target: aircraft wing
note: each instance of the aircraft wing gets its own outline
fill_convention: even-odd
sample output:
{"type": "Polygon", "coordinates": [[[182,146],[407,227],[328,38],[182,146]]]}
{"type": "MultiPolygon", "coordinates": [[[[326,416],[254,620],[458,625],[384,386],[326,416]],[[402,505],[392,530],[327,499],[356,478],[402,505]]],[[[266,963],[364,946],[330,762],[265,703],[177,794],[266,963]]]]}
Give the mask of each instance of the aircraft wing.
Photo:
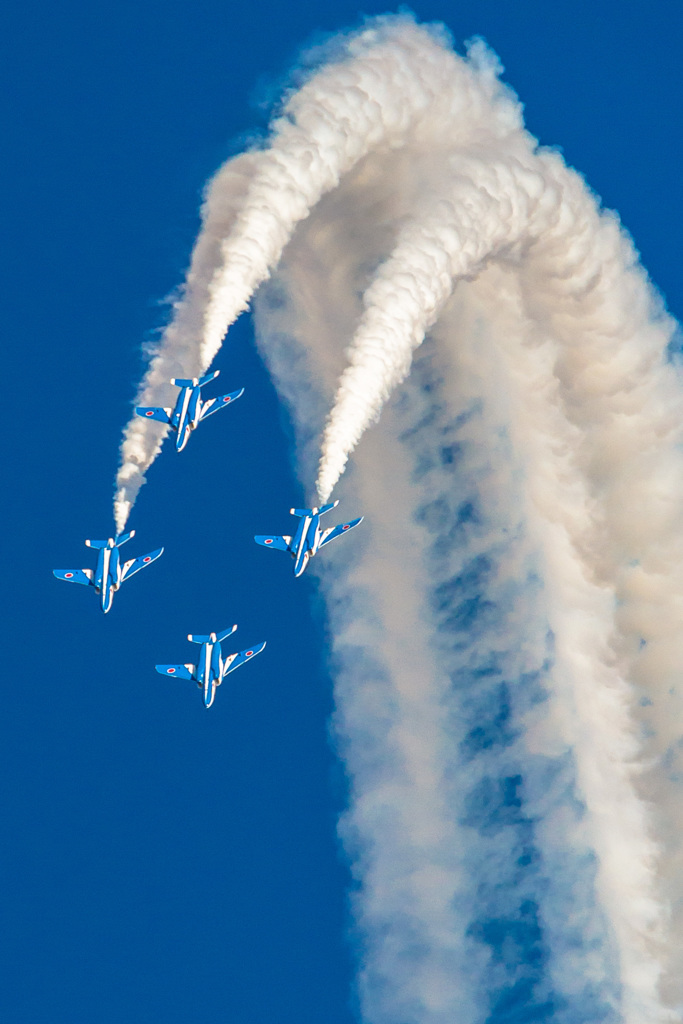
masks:
{"type": "Polygon", "coordinates": [[[292,537],[286,536],[256,535],[254,538],[257,543],[267,547],[287,552],[291,550],[292,537]]]}
{"type": "Polygon", "coordinates": [[[194,665],[179,665],[156,665],[155,668],[158,673],[166,676],[175,677],[190,681],[196,681],[194,675],[196,668],[194,665]]]}
{"type": "Polygon", "coordinates": [[[139,416],[160,421],[161,422],[167,424],[171,424],[171,418],[172,410],[169,408],[147,407],[136,407],[135,411],[139,416]]]}
{"type": "Polygon", "coordinates": [[[148,554],[128,561],[124,564],[122,572],[122,581],[127,579],[156,560],[163,552],[163,547],[148,554]]]}
{"type": "Polygon", "coordinates": [[[321,547],[326,544],[352,529],[360,523],[364,517],[360,517],[350,522],[345,523],[329,529],[324,532],[319,547],[321,547]]]}
{"type": "Polygon", "coordinates": [[[244,650],[225,659],[224,666],[220,682],[228,674],[233,671],[258,654],[262,652],[266,645],[265,641],[244,650]]]}
{"type": "Polygon", "coordinates": [[[203,403],[200,417],[200,421],[237,400],[244,393],[244,388],[237,391],[211,399],[203,403]]]}
{"type": "Polygon", "coordinates": [[[93,570],[89,569],[75,569],[71,570],[53,570],[53,574],[56,578],[85,585],[92,585],[93,570]]]}

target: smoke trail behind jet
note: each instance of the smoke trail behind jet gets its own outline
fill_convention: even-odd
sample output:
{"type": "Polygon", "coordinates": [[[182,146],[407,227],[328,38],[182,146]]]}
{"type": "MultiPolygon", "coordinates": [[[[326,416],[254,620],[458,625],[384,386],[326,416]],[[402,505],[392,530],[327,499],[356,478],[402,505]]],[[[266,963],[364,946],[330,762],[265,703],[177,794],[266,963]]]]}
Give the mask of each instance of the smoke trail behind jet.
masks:
{"type": "MultiPolygon", "coordinates": [[[[294,229],[321,197],[330,191],[367,153],[378,147],[400,146],[405,133],[429,109],[438,109],[444,95],[466,95],[469,70],[464,63],[456,64],[447,49],[429,42],[429,61],[424,74],[418,73],[428,35],[405,39],[398,49],[387,32],[371,30],[348,38],[346,60],[323,67],[285,103],[281,115],[274,121],[268,146],[226,163],[211,184],[203,210],[203,225],[180,299],[138,392],[136,404],[165,407],[170,401],[170,376],[190,377],[204,372],[214,358],[230,325],[247,309],[252,295],[277,263],[294,229]],[[447,93],[446,86],[453,75],[464,77],[462,90],[447,93]]],[[[114,506],[117,529],[123,529],[148,468],[160,450],[167,428],[134,416],[124,432],[114,506]]]]}
{"type": "MultiPolygon", "coordinates": [[[[288,99],[265,147],[227,164],[212,182],[187,285],[142,388],[144,404],[157,404],[168,367],[185,377],[206,370],[230,324],[255,296],[259,345],[298,427],[301,475],[309,490],[318,461],[317,494],[327,499],[353,456],[343,492],[366,513],[366,545],[330,553],[323,581],[331,623],[338,745],[350,775],[351,803],[340,830],[359,882],[352,904],[360,943],[359,988],[366,1021],[447,1024],[492,1020],[515,1000],[531,1020],[665,1022],[682,1016],[680,798],[682,547],[681,380],[666,354],[673,329],[615,216],[602,211],[580,178],[524,131],[518,101],[499,81],[497,61],[480,42],[459,58],[443,34],[390,17],[337,41],[334,56],[288,99]]],[[[143,420],[127,428],[116,513],[123,522],[160,439],[143,420]]]]}

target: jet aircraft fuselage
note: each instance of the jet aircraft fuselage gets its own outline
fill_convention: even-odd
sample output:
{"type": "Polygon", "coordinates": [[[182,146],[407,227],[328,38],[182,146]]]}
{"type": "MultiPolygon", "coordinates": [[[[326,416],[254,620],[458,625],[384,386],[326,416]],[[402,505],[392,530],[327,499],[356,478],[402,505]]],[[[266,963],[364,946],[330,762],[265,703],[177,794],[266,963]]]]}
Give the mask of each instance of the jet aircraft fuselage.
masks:
{"type": "Polygon", "coordinates": [[[105,540],[86,540],[85,545],[99,551],[96,569],[53,570],[54,577],[70,582],[92,586],[100,596],[100,601],[103,612],[107,613],[111,607],[114,594],[124,581],[156,560],[163,552],[163,548],[123,563],[120,556],[120,547],[135,535],[135,531],[105,540]]]}
{"type": "Polygon", "coordinates": [[[219,375],[219,370],[199,378],[186,379],[174,378],[170,383],[180,388],[174,409],[157,407],[136,407],[136,413],[144,418],[151,418],[170,425],[176,433],[175,447],[178,452],[183,450],[192,432],[202,420],[237,400],[243,393],[244,389],[204,401],[201,395],[201,390],[203,386],[213,380],[219,375]]]}
{"type": "Polygon", "coordinates": [[[321,547],[354,528],[363,520],[362,516],[350,522],[323,530],[320,524],[320,517],[337,506],[338,500],[320,508],[304,509],[290,509],[290,514],[300,517],[300,521],[294,536],[275,536],[257,535],[254,539],[263,546],[288,551],[294,560],[294,574],[297,578],[303,573],[311,557],[315,556],[321,547]]]}
{"type": "Polygon", "coordinates": [[[194,682],[203,692],[204,706],[210,708],[215,698],[216,689],[228,674],[261,652],[266,645],[265,641],[239,652],[223,657],[221,643],[237,629],[235,625],[221,632],[204,635],[188,635],[188,640],[202,645],[196,665],[155,665],[156,671],[163,675],[182,678],[194,682]]]}

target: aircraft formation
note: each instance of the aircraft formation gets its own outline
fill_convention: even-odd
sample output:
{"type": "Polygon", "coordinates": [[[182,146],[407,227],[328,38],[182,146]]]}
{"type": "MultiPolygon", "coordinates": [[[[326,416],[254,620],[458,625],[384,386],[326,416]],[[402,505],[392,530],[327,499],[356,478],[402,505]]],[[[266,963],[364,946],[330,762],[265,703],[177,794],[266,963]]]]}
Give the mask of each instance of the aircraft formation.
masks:
{"type": "MultiPolygon", "coordinates": [[[[111,609],[114,595],[125,581],[157,560],[164,551],[163,547],[124,562],[118,550],[136,534],[133,530],[106,540],[86,540],[85,545],[99,551],[96,568],[53,570],[53,575],[60,580],[92,587],[99,597],[102,610],[105,614],[111,609]]],[[[221,644],[238,629],[234,626],[205,635],[188,635],[188,641],[202,645],[196,664],[155,665],[157,673],[194,682],[203,693],[204,706],[208,709],[213,704],[217,688],[229,674],[263,651],[266,645],[264,641],[224,657],[221,644]]],[[[174,409],[157,407],[136,407],[136,414],[168,424],[176,435],[175,446],[178,453],[184,449],[191,434],[202,421],[220,409],[228,407],[243,394],[244,389],[204,401],[200,390],[219,375],[219,370],[197,378],[187,379],[173,378],[170,383],[180,388],[174,409]]],[[[358,525],[363,517],[325,529],[320,526],[320,517],[337,507],[338,500],[318,508],[304,509],[292,508],[289,512],[300,520],[294,536],[256,535],[253,539],[260,545],[288,552],[294,561],[294,576],[301,577],[309,561],[325,545],[358,525]]]]}

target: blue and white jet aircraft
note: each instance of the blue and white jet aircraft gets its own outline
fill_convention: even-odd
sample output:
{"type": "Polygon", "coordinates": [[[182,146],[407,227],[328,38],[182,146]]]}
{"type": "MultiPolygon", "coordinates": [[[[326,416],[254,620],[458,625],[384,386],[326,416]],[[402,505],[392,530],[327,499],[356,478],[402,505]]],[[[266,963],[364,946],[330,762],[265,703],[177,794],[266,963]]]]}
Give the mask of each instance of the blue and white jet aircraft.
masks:
{"type": "Polygon", "coordinates": [[[293,538],[289,536],[257,535],[254,540],[262,546],[289,552],[295,561],[294,574],[297,578],[303,573],[309,561],[323,546],[362,523],[363,517],[323,530],[320,525],[320,517],[337,506],[338,500],[320,508],[306,509],[290,509],[290,514],[300,517],[301,521],[293,538]]]}
{"type": "Polygon", "coordinates": [[[220,371],[215,371],[200,378],[186,379],[174,378],[169,382],[181,389],[174,409],[155,407],[137,407],[135,412],[142,417],[153,419],[170,425],[176,433],[176,449],[179,453],[186,445],[190,435],[200,422],[220,409],[228,406],[243,395],[243,389],[205,401],[201,397],[201,388],[218,376],[220,371]]]}
{"type": "Polygon", "coordinates": [[[160,674],[192,681],[202,690],[205,707],[210,708],[215,698],[216,689],[227,675],[258,654],[266,647],[266,641],[236,653],[231,654],[224,658],[222,654],[221,643],[236,630],[238,626],[234,625],[221,632],[204,635],[188,635],[188,640],[202,645],[197,665],[190,664],[182,665],[155,665],[156,671],[160,674]]]}
{"type": "Polygon", "coordinates": [[[99,593],[103,612],[107,613],[111,607],[114,594],[123,582],[159,558],[163,552],[163,547],[143,556],[122,563],[119,548],[136,534],[134,530],[126,534],[105,540],[85,540],[86,546],[100,550],[96,569],[53,570],[54,576],[65,581],[91,586],[99,593]]]}

